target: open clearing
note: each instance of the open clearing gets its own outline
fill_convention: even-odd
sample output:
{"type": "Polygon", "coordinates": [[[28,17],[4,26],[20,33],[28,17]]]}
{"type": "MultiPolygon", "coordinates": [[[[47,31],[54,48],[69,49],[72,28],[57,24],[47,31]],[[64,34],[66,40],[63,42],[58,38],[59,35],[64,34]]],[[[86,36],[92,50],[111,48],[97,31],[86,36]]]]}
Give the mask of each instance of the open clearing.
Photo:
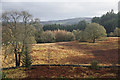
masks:
{"type": "MultiPolygon", "coordinates": [[[[32,60],[33,61],[32,65],[45,64],[76,64],[89,65],[93,60],[97,60],[99,63],[99,65],[105,65],[109,66],[113,64],[117,64],[118,58],[118,38],[111,38],[111,37],[103,41],[97,41],[96,43],[80,42],[75,41],[69,42],[48,43],[42,44],[33,44],[33,47],[31,52],[32,60]]],[[[24,67],[13,69],[3,70],[3,71],[6,75],[7,78],[22,78],[25,80],[27,80],[27,78],[115,78],[117,75],[118,69],[116,68],[101,68],[97,70],[86,67],[81,67],[63,66],[32,66],[29,68],[24,68],[24,67]]],[[[6,65],[3,61],[3,67],[10,67],[15,66],[14,61],[6,65]]],[[[6,63],[9,62],[10,60],[8,61],[8,58],[5,59],[6,63]]]]}
{"type": "Polygon", "coordinates": [[[53,43],[39,44],[35,44],[33,45],[33,49],[31,53],[31,54],[33,58],[33,64],[49,64],[47,63],[52,64],[90,64],[93,60],[97,60],[99,63],[100,64],[107,64],[105,65],[117,64],[118,58],[118,38],[109,38],[105,41],[97,41],[97,43],[80,42],[72,41],[74,42],[63,42],[53,43]]]}
{"type": "MultiPolygon", "coordinates": [[[[118,38],[116,37],[117,38],[112,37],[112,38],[110,37],[104,41],[97,41],[96,43],[80,42],[75,41],[69,42],[61,42],[53,43],[37,44],[33,44],[33,46],[32,50],[30,54],[31,54],[33,63],[32,65],[41,64],[90,64],[93,60],[97,60],[98,61],[100,65],[108,65],[108,66],[113,64],[117,64],[118,58],[118,38]]],[[[3,67],[10,67],[15,66],[15,62],[13,61],[11,61],[7,59],[3,62],[3,67]],[[7,64],[4,63],[7,62],[5,63],[9,62],[11,63],[7,64]]]]}

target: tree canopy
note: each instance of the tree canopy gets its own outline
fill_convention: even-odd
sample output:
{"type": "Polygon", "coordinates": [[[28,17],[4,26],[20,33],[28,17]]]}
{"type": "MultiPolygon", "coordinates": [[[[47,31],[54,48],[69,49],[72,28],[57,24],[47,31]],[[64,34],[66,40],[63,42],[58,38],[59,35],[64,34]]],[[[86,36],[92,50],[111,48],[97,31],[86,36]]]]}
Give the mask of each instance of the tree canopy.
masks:
{"type": "Polygon", "coordinates": [[[26,51],[27,50],[26,47],[30,47],[30,44],[35,43],[36,43],[34,36],[35,29],[31,24],[32,19],[32,15],[25,11],[5,11],[7,12],[3,12],[2,17],[2,23],[3,21],[2,28],[2,41],[4,42],[2,42],[4,49],[6,49],[8,53],[3,54],[6,56],[7,55],[8,57],[11,52],[11,54],[14,53],[15,57],[16,67],[20,66],[21,60],[21,56],[24,55],[24,54],[26,51]]]}
{"type": "Polygon", "coordinates": [[[94,17],[92,20],[92,22],[98,23],[105,27],[107,33],[113,32],[116,27],[118,27],[118,14],[114,13],[114,11],[112,10],[108,12],[100,17],[94,17]]]}
{"type": "Polygon", "coordinates": [[[44,31],[49,30],[54,31],[55,30],[59,30],[57,29],[61,30],[64,30],[72,32],[74,30],[78,30],[76,29],[83,30],[85,29],[87,25],[86,21],[82,20],[84,21],[80,21],[78,24],[71,25],[67,25],[53,24],[48,24],[43,26],[43,29],[44,31]]]}
{"type": "Polygon", "coordinates": [[[104,27],[103,26],[96,23],[91,23],[89,24],[88,24],[85,30],[86,33],[86,37],[89,39],[93,40],[93,42],[94,44],[96,39],[101,37],[106,36],[106,31],[104,27]]]}

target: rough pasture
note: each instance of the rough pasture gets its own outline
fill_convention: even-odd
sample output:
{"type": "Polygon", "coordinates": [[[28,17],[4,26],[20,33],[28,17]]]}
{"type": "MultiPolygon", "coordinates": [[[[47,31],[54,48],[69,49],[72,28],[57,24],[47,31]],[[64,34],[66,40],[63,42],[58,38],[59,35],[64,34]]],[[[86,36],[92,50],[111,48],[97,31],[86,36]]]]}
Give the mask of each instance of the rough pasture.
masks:
{"type": "MultiPolygon", "coordinates": [[[[99,40],[98,39],[97,43],[79,42],[75,41],[71,42],[63,42],[53,43],[37,44],[33,44],[32,52],[30,53],[32,57],[33,63],[32,65],[43,64],[80,64],[89,65],[93,60],[97,60],[99,63],[99,65],[106,65],[108,66],[113,64],[117,64],[118,58],[118,38],[109,38],[103,41],[99,40]]],[[[87,67],[81,67],[63,66],[33,66],[29,68],[20,68],[4,70],[2,71],[7,74],[6,78],[23,78],[23,80],[27,80],[27,78],[116,78],[118,70],[116,69],[118,68],[101,68],[97,70],[92,69],[87,67]],[[11,74],[12,72],[12,76],[11,74]]],[[[15,62],[11,60],[12,62],[7,65],[3,62],[3,67],[15,66],[14,63],[15,62]]],[[[9,60],[7,56],[6,60],[6,64],[8,60],[9,60]]],[[[10,57],[12,58],[11,55],[10,57]]]]}
{"type": "Polygon", "coordinates": [[[80,42],[72,41],[74,42],[62,42],[54,43],[38,44],[34,44],[33,47],[33,52],[32,50],[31,54],[33,58],[33,64],[90,64],[93,60],[97,60],[99,63],[100,64],[107,64],[105,65],[117,64],[118,58],[118,38],[110,38],[112,37],[108,38],[107,40],[103,41],[97,41],[97,43],[80,42]]]}
{"type": "MultiPolygon", "coordinates": [[[[83,42],[71,41],[73,42],[61,42],[53,43],[37,44],[33,44],[33,46],[32,50],[30,54],[31,54],[33,63],[32,65],[41,64],[90,64],[93,60],[97,60],[98,61],[100,65],[108,65],[117,64],[118,58],[118,38],[113,37],[109,37],[111,38],[108,38],[103,41],[99,40],[95,43],[83,42]]],[[[9,56],[11,57],[7,57],[3,63],[3,67],[10,67],[15,66],[15,64],[13,60],[11,59],[15,56],[9,56]],[[9,65],[8,63],[9,61],[9,65]]]]}

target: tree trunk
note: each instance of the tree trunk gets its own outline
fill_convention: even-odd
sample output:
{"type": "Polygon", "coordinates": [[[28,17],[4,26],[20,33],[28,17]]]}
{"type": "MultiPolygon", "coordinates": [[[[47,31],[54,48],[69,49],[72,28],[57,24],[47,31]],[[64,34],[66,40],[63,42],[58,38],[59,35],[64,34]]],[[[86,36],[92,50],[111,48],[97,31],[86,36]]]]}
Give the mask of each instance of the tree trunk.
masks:
{"type": "Polygon", "coordinates": [[[19,52],[19,55],[18,66],[20,66],[21,54],[21,52],[19,52]]]}
{"type": "Polygon", "coordinates": [[[16,67],[18,67],[19,66],[18,61],[18,54],[16,49],[16,47],[14,52],[15,54],[16,63],[16,67]]]}
{"type": "Polygon", "coordinates": [[[17,68],[18,66],[18,62],[17,53],[15,53],[16,65],[17,68]]]}

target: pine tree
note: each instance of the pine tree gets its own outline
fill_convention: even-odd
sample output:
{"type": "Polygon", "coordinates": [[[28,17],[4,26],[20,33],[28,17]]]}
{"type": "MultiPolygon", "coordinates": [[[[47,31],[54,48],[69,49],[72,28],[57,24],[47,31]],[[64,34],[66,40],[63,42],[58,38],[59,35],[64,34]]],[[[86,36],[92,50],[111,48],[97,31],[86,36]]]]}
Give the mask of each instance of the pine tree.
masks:
{"type": "Polygon", "coordinates": [[[23,61],[22,65],[26,67],[30,67],[31,63],[32,65],[31,55],[30,57],[28,46],[26,46],[25,49],[23,58],[22,62],[23,61]]]}

